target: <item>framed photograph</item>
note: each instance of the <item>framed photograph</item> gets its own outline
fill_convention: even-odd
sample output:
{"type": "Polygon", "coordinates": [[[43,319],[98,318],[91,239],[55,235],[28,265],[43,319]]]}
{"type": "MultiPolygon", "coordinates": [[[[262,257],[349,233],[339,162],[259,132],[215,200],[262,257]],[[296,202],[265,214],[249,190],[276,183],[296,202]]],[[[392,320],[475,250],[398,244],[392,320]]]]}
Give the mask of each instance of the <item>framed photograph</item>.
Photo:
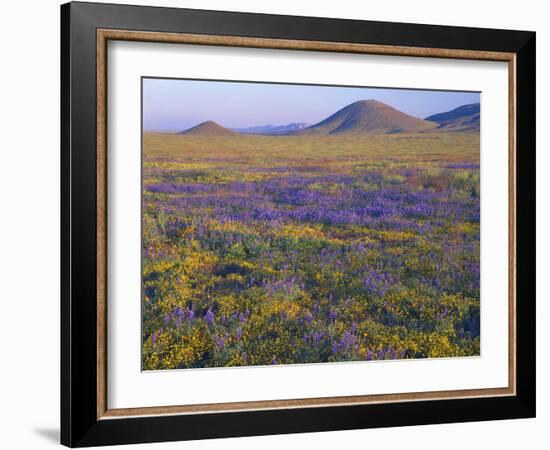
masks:
{"type": "Polygon", "coordinates": [[[535,417],[535,32],[516,31],[69,2],[61,7],[62,110],[62,318],[61,441],[70,447],[535,417]]]}

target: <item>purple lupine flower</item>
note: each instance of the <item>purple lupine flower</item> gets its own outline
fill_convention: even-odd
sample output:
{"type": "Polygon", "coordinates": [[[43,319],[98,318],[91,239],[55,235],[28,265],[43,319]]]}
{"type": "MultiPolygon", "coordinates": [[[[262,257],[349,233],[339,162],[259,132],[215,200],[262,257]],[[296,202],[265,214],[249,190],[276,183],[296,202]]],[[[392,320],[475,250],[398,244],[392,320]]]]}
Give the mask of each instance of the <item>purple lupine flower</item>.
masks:
{"type": "Polygon", "coordinates": [[[331,309],[329,313],[329,319],[334,321],[337,317],[338,316],[338,312],[336,310],[332,309],[331,309]]]}
{"type": "Polygon", "coordinates": [[[366,354],[366,360],[369,361],[373,360],[373,352],[370,350],[368,350],[366,354]]]}
{"type": "Polygon", "coordinates": [[[475,163],[461,163],[457,164],[451,164],[446,166],[446,168],[453,169],[479,169],[480,165],[475,163]]]}
{"type": "Polygon", "coordinates": [[[248,356],[246,352],[243,352],[242,354],[242,358],[245,363],[248,362],[248,356]]]}
{"type": "Polygon", "coordinates": [[[153,332],[151,336],[151,339],[152,345],[155,345],[157,340],[157,333],[153,332]]]}
{"type": "Polygon", "coordinates": [[[239,313],[239,315],[238,317],[240,322],[243,323],[246,321],[250,314],[250,312],[247,307],[244,313],[239,313]]]}
{"type": "Polygon", "coordinates": [[[306,316],[305,314],[305,319],[308,324],[311,324],[312,320],[313,322],[313,317],[311,313],[312,312],[307,311],[306,316]]]}
{"type": "Polygon", "coordinates": [[[189,322],[192,322],[194,317],[194,313],[193,306],[192,304],[191,306],[187,311],[187,317],[189,322]]]}
{"type": "Polygon", "coordinates": [[[315,345],[319,345],[321,342],[323,336],[321,332],[315,332],[313,336],[313,340],[315,345]]]}
{"type": "Polygon", "coordinates": [[[382,360],[386,359],[385,358],[385,354],[384,350],[381,350],[378,352],[377,359],[382,360]]]}
{"type": "Polygon", "coordinates": [[[238,328],[236,331],[236,340],[239,341],[241,340],[242,334],[242,328],[238,328]]]}
{"type": "Polygon", "coordinates": [[[462,272],[458,272],[457,275],[457,281],[458,289],[461,290],[462,288],[462,272]]]}
{"type": "Polygon", "coordinates": [[[332,351],[335,356],[338,352],[338,343],[335,341],[333,341],[332,347],[332,351]]]}
{"type": "Polygon", "coordinates": [[[180,327],[185,316],[185,314],[182,309],[179,306],[175,308],[174,314],[176,327],[180,327]]]}
{"type": "Polygon", "coordinates": [[[225,341],[226,341],[227,337],[228,336],[224,336],[220,338],[219,337],[218,344],[218,350],[221,351],[223,349],[225,341]]]}
{"type": "Polygon", "coordinates": [[[168,313],[166,313],[164,317],[164,324],[167,325],[168,325],[168,324],[170,321],[170,317],[168,313]]]}
{"type": "Polygon", "coordinates": [[[207,325],[212,325],[214,321],[214,314],[210,308],[206,311],[205,318],[207,325]]]}
{"type": "Polygon", "coordinates": [[[277,361],[275,357],[273,357],[271,363],[272,365],[276,365],[277,363],[277,361]]]}

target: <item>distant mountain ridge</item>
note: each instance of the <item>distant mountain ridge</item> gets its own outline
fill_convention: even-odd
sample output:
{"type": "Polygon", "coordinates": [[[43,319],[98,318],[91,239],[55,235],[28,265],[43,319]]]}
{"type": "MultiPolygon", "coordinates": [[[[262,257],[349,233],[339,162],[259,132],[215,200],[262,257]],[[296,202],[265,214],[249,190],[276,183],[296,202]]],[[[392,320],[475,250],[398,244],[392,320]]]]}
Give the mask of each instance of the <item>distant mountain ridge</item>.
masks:
{"type": "Polygon", "coordinates": [[[241,134],[305,136],[310,135],[350,135],[408,133],[423,132],[480,132],[480,103],[463,105],[452,110],[431,115],[422,119],[407,114],[379,101],[370,99],[357,101],[348,105],[321,121],[311,126],[305,123],[292,123],[284,125],[267,125],[244,128],[228,129],[210,120],[178,133],[180,134],[200,136],[237,136],[241,134]]]}
{"type": "Polygon", "coordinates": [[[369,134],[383,134],[405,132],[409,132],[428,131],[437,127],[435,123],[414,117],[376,100],[370,100],[358,101],[346,106],[330,116],[306,129],[293,133],[307,135],[313,134],[326,135],[346,135],[369,134]]]}
{"type": "Polygon", "coordinates": [[[429,116],[424,120],[432,121],[438,123],[438,130],[441,131],[480,132],[480,103],[475,103],[461,106],[449,111],[436,114],[429,116]]]}
{"type": "Polygon", "coordinates": [[[311,125],[307,123],[298,123],[294,122],[284,125],[266,125],[250,127],[242,128],[232,128],[232,130],[243,134],[250,134],[273,135],[284,135],[292,133],[306,128],[311,125]]]}

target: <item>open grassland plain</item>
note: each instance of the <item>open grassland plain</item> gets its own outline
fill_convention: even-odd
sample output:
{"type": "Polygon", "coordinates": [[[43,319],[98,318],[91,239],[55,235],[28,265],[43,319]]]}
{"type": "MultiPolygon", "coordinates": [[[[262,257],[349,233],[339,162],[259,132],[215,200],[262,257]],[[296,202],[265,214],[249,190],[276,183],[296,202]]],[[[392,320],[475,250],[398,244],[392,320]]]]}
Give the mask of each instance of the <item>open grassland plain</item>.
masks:
{"type": "Polygon", "coordinates": [[[470,356],[480,353],[480,281],[479,262],[480,216],[479,133],[428,132],[363,136],[200,136],[152,133],[143,133],[143,245],[142,364],[144,370],[470,356]]]}

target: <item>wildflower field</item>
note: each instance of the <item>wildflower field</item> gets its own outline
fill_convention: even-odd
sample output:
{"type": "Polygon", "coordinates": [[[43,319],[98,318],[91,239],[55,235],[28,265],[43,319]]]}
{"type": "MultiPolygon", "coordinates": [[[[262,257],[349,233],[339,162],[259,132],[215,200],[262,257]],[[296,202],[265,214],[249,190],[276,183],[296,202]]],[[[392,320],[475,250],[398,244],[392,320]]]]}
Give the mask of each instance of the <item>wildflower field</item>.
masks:
{"type": "Polygon", "coordinates": [[[480,355],[480,286],[479,257],[480,221],[479,134],[443,132],[340,137],[324,136],[196,136],[155,133],[143,133],[143,233],[142,364],[144,370],[447,357],[480,355]]]}

